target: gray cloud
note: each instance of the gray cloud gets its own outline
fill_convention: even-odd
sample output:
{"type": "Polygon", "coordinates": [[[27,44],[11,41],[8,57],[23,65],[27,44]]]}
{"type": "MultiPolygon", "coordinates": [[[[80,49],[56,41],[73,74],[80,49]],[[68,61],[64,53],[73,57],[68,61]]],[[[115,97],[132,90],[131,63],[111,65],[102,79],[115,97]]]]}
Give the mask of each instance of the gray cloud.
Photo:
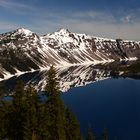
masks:
{"type": "MultiPolygon", "coordinates": [[[[140,19],[139,15],[140,9],[137,9],[118,16],[112,14],[104,11],[91,10],[82,12],[80,11],[71,11],[67,12],[59,11],[53,11],[42,9],[37,9],[28,5],[23,4],[19,3],[14,3],[8,0],[0,0],[0,6],[11,10],[17,13],[25,16],[30,17],[30,24],[24,23],[23,24],[28,28],[38,33],[43,34],[56,31],[60,28],[67,28],[73,32],[84,33],[89,34],[94,36],[98,36],[110,38],[120,38],[125,39],[140,40],[140,19]],[[29,10],[31,12],[26,12],[29,10]]],[[[0,23],[0,29],[3,30],[11,30],[14,28],[18,27],[18,23],[3,22],[4,23],[0,23]]],[[[23,26],[21,25],[19,24],[19,26],[23,26]]]]}
{"type": "Polygon", "coordinates": [[[27,14],[28,11],[33,11],[34,9],[34,8],[26,4],[21,3],[19,2],[15,2],[8,0],[0,0],[0,7],[2,7],[9,10],[18,14],[27,14]]]}
{"type": "Polygon", "coordinates": [[[19,28],[19,26],[13,23],[5,22],[0,22],[0,30],[12,30],[18,28],[19,28]]]}
{"type": "Polygon", "coordinates": [[[72,26],[72,30],[77,30],[77,32],[86,32],[86,33],[91,35],[104,37],[111,38],[118,38],[134,40],[140,40],[140,32],[139,27],[140,29],[140,23],[132,24],[134,25],[130,24],[122,24],[116,25],[107,23],[105,24],[100,23],[96,22],[89,22],[91,23],[87,22],[79,23],[78,22],[72,26]]]}
{"type": "Polygon", "coordinates": [[[140,40],[140,29],[139,31],[140,26],[140,22],[135,22],[137,23],[129,22],[133,19],[130,18],[132,17],[128,15],[124,17],[124,21],[119,23],[117,21],[113,15],[99,12],[95,11],[89,11],[85,12],[79,12],[71,14],[66,14],[54,13],[43,15],[43,17],[40,16],[38,21],[36,18],[32,19],[34,25],[33,29],[36,31],[41,33],[42,34],[46,34],[43,32],[52,32],[57,30],[60,28],[67,28],[73,32],[84,33],[95,36],[98,36],[110,38],[118,38],[134,40],[140,40]],[[52,17],[56,16],[55,20],[51,20],[51,16],[52,17]]]}

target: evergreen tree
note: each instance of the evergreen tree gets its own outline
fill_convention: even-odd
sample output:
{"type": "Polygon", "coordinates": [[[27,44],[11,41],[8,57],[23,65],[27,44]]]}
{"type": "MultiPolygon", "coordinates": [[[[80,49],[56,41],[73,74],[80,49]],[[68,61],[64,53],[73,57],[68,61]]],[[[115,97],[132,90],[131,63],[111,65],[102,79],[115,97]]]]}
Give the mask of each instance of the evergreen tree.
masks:
{"type": "Polygon", "coordinates": [[[93,128],[89,127],[87,136],[86,140],[96,140],[96,138],[93,134],[92,129],[93,128]]]}
{"type": "Polygon", "coordinates": [[[45,89],[47,94],[46,94],[48,99],[46,103],[46,109],[47,115],[48,113],[46,120],[47,118],[47,124],[46,124],[49,135],[48,134],[47,140],[81,140],[82,138],[81,134],[80,133],[80,128],[79,124],[77,120],[74,116],[69,109],[66,109],[62,100],[60,97],[60,92],[58,84],[56,81],[56,72],[52,65],[48,73],[48,75],[47,84],[45,89]]]}
{"type": "Polygon", "coordinates": [[[39,108],[38,117],[38,125],[37,129],[38,135],[38,140],[48,140],[48,137],[50,137],[48,125],[48,114],[46,104],[41,104],[39,108]]]}
{"type": "Polygon", "coordinates": [[[8,127],[9,132],[8,137],[9,135],[9,139],[14,140],[25,140],[24,137],[25,130],[24,125],[26,121],[27,112],[26,99],[24,87],[23,83],[21,81],[17,81],[17,83],[13,97],[12,105],[10,109],[12,110],[9,113],[9,129],[8,127]]]}
{"type": "Polygon", "coordinates": [[[80,125],[77,119],[70,109],[68,108],[66,108],[66,126],[65,124],[66,129],[65,127],[66,132],[66,136],[67,140],[81,140],[82,138],[80,130],[80,125]]]}
{"type": "Polygon", "coordinates": [[[13,94],[13,100],[11,101],[7,101],[3,100],[4,96],[3,95],[5,94],[0,94],[0,139],[3,140],[82,140],[82,137],[80,131],[80,126],[75,116],[74,115],[68,108],[66,109],[62,99],[61,99],[59,87],[57,82],[56,81],[56,74],[55,70],[52,65],[48,73],[48,78],[46,88],[46,92],[47,100],[44,102],[39,100],[37,92],[30,84],[25,91],[24,86],[21,81],[17,81],[17,84],[15,88],[15,92],[13,94]]]}
{"type": "Polygon", "coordinates": [[[45,90],[46,90],[47,97],[51,96],[58,95],[60,94],[59,85],[58,87],[58,82],[56,80],[56,72],[53,66],[51,66],[49,72],[48,70],[48,75],[47,82],[45,90]]]}
{"type": "Polygon", "coordinates": [[[9,130],[8,132],[8,128],[10,123],[9,117],[11,106],[11,102],[9,102],[4,99],[6,94],[5,95],[4,88],[3,84],[0,84],[0,139],[2,139],[2,140],[7,138],[9,130]]]}
{"type": "Polygon", "coordinates": [[[46,103],[46,109],[47,117],[46,115],[47,122],[46,127],[47,125],[47,130],[49,134],[47,138],[49,140],[66,140],[65,131],[65,126],[64,128],[65,122],[65,107],[61,98],[60,97],[60,92],[58,84],[56,81],[56,72],[53,66],[51,66],[50,70],[48,72],[48,77],[46,87],[46,94],[48,99],[46,103]]]}
{"type": "Polygon", "coordinates": [[[47,125],[47,129],[49,133],[48,140],[66,140],[65,129],[65,108],[63,102],[59,97],[60,96],[55,96],[53,97],[49,97],[49,98],[46,105],[46,111],[48,115],[46,116],[47,122],[46,127],[47,125]]]}
{"type": "Polygon", "coordinates": [[[37,139],[37,135],[38,121],[38,114],[39,102],[37,93],[33,87],[31,86],[33,85],[29,85],[27,88],[26,93],[26,99],[25,103],[26,107],[26,116],[24,124],[24,139],[34,140],[37,139]]]}
{"type": "Polygon", "coordinates": [[[108,140],[108,138],[107,129],[105,128],[103,129],[102,140],[108,140]]]}
{"type": "Polygon", "coordinates": [[[3,88],[4,90],[3,84],[0,84],[0,103],[1,103],[4,96],[4,91],[3,88]]]}
{"type": "Polygon", "coordinates": [[[24,85],[22,81],[17,81],[14,94],[13,95],[13,104],[15,108],[18,107],[16,108],[21,108],[24,103],[26,95],[25,97],[25,94],[24,85]]]}
{"type": "Polygon", "coordinates": [[[9,114],[10,110],[11,107],[9,103],[3,102],[1,106],[0,107],[0,139],[3,140],[7,138],[9,133],[9,128],[8,130],[10,122],[9,116],[10,112],[9,114]]]}

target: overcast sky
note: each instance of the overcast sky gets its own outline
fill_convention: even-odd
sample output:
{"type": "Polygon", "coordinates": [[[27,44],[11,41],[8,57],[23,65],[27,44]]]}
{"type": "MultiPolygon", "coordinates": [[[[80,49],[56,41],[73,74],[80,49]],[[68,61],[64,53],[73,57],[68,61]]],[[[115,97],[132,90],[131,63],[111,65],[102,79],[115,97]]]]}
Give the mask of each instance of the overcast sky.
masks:
{"type": "Polygon", "coordinates": [[[112,0],[0,0],[0,33],[1,33],[13,30],[17,28],[23,27],[28,29],[39,34],[43,34],[50,33],[56,31],[61,28],[68,28],[70,31],[80,33],[85,33],[90,35],[111,38],[118,38],[136,40],[140,40],[140,0],[116,0],[118,1],[112,0]]]}

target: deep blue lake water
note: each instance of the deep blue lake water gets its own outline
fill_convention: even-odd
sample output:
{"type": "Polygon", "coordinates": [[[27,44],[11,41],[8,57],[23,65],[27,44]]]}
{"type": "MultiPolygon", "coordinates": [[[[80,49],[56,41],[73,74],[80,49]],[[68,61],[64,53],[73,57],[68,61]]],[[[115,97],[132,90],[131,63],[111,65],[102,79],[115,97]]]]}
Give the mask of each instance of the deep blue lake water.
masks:
{"type": "Polygon", "coordinates": [[[65,104],[71,108],[76,115],[80,123],[82,132],[83,133],[85,134],[89,125],[92,127],[94,132],[98,135],[100,136],[104,127],[108,129],[109,136],[109,140],[139,140],[140,138],[140,80],[128,79],[118,78],[120,79],[109,79],[102,81],[97,82],[83,87],[74,88],[65,93],[62,97],[63,97],[65,104]]]}

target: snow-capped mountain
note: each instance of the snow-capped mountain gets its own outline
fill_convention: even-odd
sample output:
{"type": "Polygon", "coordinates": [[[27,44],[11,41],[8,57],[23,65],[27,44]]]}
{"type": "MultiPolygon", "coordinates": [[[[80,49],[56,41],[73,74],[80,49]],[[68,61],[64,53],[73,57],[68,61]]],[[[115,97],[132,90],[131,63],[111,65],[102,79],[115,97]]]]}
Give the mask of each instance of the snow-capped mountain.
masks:
{"type": "Polygon", "coordinates": [[[62,66],[68,66],[76,64],[80,65],[81,64],[95,64],[100,62],[104,62],[119,61],[124,59],[127,60],[135,60],[140,58],[140,41],[126,41],[119,39],[114,40],[90,36],[89,35],[73,33],[66,29],[61,29],[58,31],[51,34],[47,34],[42,36],[36,34],[27,29],[21,28],[14,31],[0,35],[0,80],[10,77],[12,75],[27,71],[33,71],[39,69],[46,68],[51,65],[62,66]]]}

